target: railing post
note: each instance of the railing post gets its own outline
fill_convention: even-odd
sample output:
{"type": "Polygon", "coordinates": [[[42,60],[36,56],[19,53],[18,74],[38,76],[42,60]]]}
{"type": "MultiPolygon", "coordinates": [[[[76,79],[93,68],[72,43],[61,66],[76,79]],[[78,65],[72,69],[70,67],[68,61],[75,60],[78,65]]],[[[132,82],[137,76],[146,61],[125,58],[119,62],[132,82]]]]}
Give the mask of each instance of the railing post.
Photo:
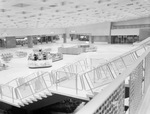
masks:
{"type": "Polygon", "coordinates": [[[86,76],[84,75],[85,78],[90,89],[92,93],[93,95],[94,93],[88,81],[86,76]]]}
{"type": "Polygon", "coordinates": [[[78,75],[80,78],[81,83],[82,87],[82,90],[85,90],[84,80],[83,77],[83,73],[82,75],[78,75]]]}
{"type": "Polygon", "coordinates": [[[52,80],[53,76],[51,75],[53,75],[51,71],[51,73],[52,74],[48,73],[51,85],[53,84],[54,80],[54,78],[52,82],[52,80]]]}
{"type": "MultiPolygon", "coordinates": [[[[110,64],[117,78],[117,75],[118,77],[117,73],[114,68],[112,64],[112,62],[111,62],[107,64],[110,64]]],[[[115,78],[115,76],[113,74],[114,77],[112,78],[115,78]]],[[[109,68],[111,69],[110,66],[109,68]]]]}
{"type": "Polygon", "coordinates": [[[0,91],[1,98],[2,100],[2,95],[3,91],[2,93],[2,88],[0,84],[0,91]]]}
{"type": "Polygon", "coordinates": [[[105,67],[105,65],[102,66],[101,67],[101,68],[103,71],[106,77],[107,77],[106,71],[107,69],[108,71],[107,66],[105,71],[103,67],[105,67]]]}
{"type": "Polygon", "coordinates": [[[133,51],[131,55],[134,60],[138,60],[137,59],[134,54],[133,51]]]}
{"type": "Polygon", "coordinates": [[[107,65],[108,69],[110,73],[111,74],[113,79],[115,78],[113,75],[113,74],[108,64],[107,65]]]}
{"type": "Polygon", "coordinates": [[[134,52],[137,58],[139,58],[139,57],[136,51],[134,52]]]}
{"type": "Polygon", "coordinates": [[[29,83],[28,81],[29,86],[31,90],[31,92],[34,98],[35,97],[36,98],[34,94],[34,92],[30,84],[29,83]]]}
{"type": "Polygon", "coordinates": [[[12,101],[14,104],[14,93],[13,95],[14,91],[13,93],[14,89],[13,87],[12,90],[12,101]]]}
{"type": "Polygon", "coordinates": [[[146,52],[146,48],[144,44],[143,47],[146,52]]]}
{"type": "Polygon", "coordinates": [[[94,82],[95,84],[95,79],[96,69],[93,69],[94,78],[94,82]]]}
{"type": "Polygon", "coordinates": [[[50,92],[50,90],[49,90],[47,85],[43,77],[44,76],[41,76],[43,80],[47,90],[50,92]]]}
{"type": "Polygon", "coordinates": [[[18,87],[16,87],[15,90],[15,92],[17,96],[16,96],[19,100],[19,96],[21,101],[22,101],[22,96],[19,90],[18,91],[18,87]]]}
{"type": "MultiPolygon", "coordinates": [[[[125,67],[127,68],[127,67],[122,57],[119,58],[122,60],[122,61],[125,67]]],[[[129,56],[129,55],[128,54],[128,56],[129,56]]]]}
{"type": "Polygon", "coordinates": [[[74,75],[76,76],[76,94],[78,94],[78,80],[77,82],[78,78],[77,80],[78,76],[78,74],[74,75]]]}
{"type": "Polygon", "coordinates": [[[117,77],[118,75],[119,73],[120,75],[120,71],[115,63],[115,61],[113,61],[114,64],[118,72],[117,77]]]}
{"type": "Polygon", "coordinates": [[[57,77],[58,71],[56,71],[56,90],[58,90],[58,82],[57,77]]]}

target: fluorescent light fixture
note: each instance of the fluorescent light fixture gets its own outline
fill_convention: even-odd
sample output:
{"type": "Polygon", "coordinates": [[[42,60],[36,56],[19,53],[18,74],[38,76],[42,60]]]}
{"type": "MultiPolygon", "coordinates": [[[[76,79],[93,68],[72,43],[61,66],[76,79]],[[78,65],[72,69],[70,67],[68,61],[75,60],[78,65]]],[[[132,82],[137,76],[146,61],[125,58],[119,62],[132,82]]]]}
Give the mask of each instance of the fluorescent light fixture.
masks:
{"type": "Polygon", "coordinates": [[[36,38],[39,40],[42,38],[38,37],[36,38]]]}
{"type": "Polygon", "coordinates": [[[8,34],[4,32],[4,34],[3,32],[1,36],[6,37],[4,36],[8,36],[8,34]]]}
{"type": "Polygon", "coordinates": [[[69,32],[74,33],[77,32],[73,30],[69,32]]]}
{"type": "Polygon", "coordinates": [[[25,37],[24,40],[27,40],[27,37],[25,37]]]}

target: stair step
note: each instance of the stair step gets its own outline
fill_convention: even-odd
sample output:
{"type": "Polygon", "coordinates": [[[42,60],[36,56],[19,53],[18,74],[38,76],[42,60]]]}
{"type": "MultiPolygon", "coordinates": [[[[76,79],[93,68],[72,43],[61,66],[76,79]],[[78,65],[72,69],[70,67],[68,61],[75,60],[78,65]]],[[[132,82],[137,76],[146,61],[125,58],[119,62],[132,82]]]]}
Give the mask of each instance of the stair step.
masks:
{"type": "Polygon", "coordinates": [[[87,93],[87,97],[92,98],[95,96],[95,92],[94,94],[90,93],[87,93]]]}
{"type": "Polygon", "coordinates": [[[44,93],[40,93],[39,95],[43,98],[47,98],[47,95],[44,93]]]}
{"type": "Polygon", "coordinates": [[[39,101],[34,97],[33,97],[29,99],[32,99],[30,100],[37,102],[35,101],[39,101]]]}
{"type": "Polygon", "coordinates": [[[46,92],[44,93],[48,96],[52,96],[52,93],[50,92],[46,92]]]}
{"type": "Polygon", "coordinates": [[[23,100],[22,103],[26,105],[27,105],[29,104],[30,103],[25,100],[23,100]]]}
{"type": "Polygon", "coordinates": [[[17,104],[22,107],[25,106],[24,103],[20,102],[17,104]]]}
{"type": "Polygon", "coordinates": [[[26,99],[26,100],[28,103],[32,103],[34,102],[30,99],[26,99]]]}
{"type": "Polygon", "coordinates": [[[45,91],[44,94],[48,96],[52,96],[52,93],[49,91],[45,91]]]}
{"type": "Polygon", "coordinates": [[[34,95],[36,99],[41,100],[43,98],[39,95],[34,95]]]}

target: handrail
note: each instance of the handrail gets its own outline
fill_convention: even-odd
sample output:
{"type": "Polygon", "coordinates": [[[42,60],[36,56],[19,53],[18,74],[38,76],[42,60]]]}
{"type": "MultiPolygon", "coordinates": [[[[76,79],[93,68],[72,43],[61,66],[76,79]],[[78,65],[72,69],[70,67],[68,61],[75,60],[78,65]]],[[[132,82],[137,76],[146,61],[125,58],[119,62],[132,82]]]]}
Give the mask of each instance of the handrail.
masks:
{"type": "MultiPolygon", "coordinates": [[[[100,65],[91,69],[90,70],[83,73],[84,76],[84,73],[87,73],[97,69],[98,68],[102,67],[111,63],[120,59],[122,59],[122,58],[131,54],[134,52],[138,51],[138,49],[142,49],[142,47],[138,47],[138,48],[132,50],[118,57],[118,56],[110,60],[105,62],[106,63],[103,63],[100,65]]],[[[124,61],[123,60],[123,62],[124,62],[124,61]]]]}
{"type": "MultiPolygon", "coordinates": [[[[17,80],[18,78],[16,78],[4,84],[8,85],[14,81],[16,81],[16,83],[18,83],[18,81],[17,80]]],[[[35,75],[35,73],[37,73],[37,72],[34,72],[34,73],[28,75],[22,78],[24,78],[26,79],[34,74],[35,75]]],[[[45,73],[48,73],[48,72],[43,72],[43,73],[31,79],[26,81],[27,82],[45,73]]],[[[18,84],[17,85],[18,86],[18,84]]],[[[20,77],[19,77],[20,78],[20,77]]]]}
{"type": "Polygon", "coordinates": [[[45,74],[49,72],[44,72],[44,73],[30,80],[29,80],[22,84],[16,87],[19,87],[27,83],[32,82],[30,81],[37,79],[35,78],[41,77],[45,74]]]}
{"type": "MultiPolygon", "coordinates": [[[[126,52],[127,53],[121,55],[121,56],[116,57],[108,61],[103,64],[99,65],[99,66],[94,68],[93,66],[92,70],[94,73],[96,72],[100,72],[95,70],[101,67],[102,67],[102,69],[104,75],[107,75],[106,72],[108,73],[108,72],[112,75],[113,74],[110,69],[110,66],[109,66],[111,63],[112,67],[113,70],[114,68],[112,64],[112,62],[119,61],[117,60],[122,60],[123,58],[124,57],[132,55],[134,53],[136,57],[137,52],[136,54],[137,51],[138,53],[138,50],[144,49],[145,52],[147,48],[145,47],[147,43],[145,44],[140,46],[135,48],[136,49],[130,50],[132,51],[126,52]],[[103,67],[106,67],[104,66],[108,67],[108,71],[104,72],[106,71],[103,71],[106,69],[104,68],[103,70],[103,67]]],[[[87,78],[85,75],[85,73],[89,73],[89,71],[92,71],[90,70],[85,72],[84,73],[79,75],[77,73],[73,73],[77,75],[73,75],[75,76],[75,85],[76,89],[75,87],[76,94],[78,93],[78,89],[79,89],[77,85],[78,83],[81,83],[82,86],[86,86],[82,83],[85,83],[85,80],[89,88],[92,92],[92,94],[93,92],[94,94],[93,89],[91,86],[91,81],[89,84],[88,80],[90,80],[88,76],[87,78]],[[79,80],[77,79],[80,78],[79,80]],[[79,81],[80,79],[80,82],[79,81]]],[[[30,83],[31,81],[36,79],[37,78],[42,77],[43,80],[41,81],[44,81],[45,85],[42,87],[46,89],[48,89],[47,87],[48,87],[45,82],[46,81],[43,77],[45,73],[49,73],[50,72],[45,72],[43,73],[37,77],[35,77],[18,86],[13,89],[16,89],[27,83],[30,83]],[[46,86],[46,88],[44,87],[46,86]]],[[[79,63],[81,62],[79,61],[84,61],[83,62],[81,65],[80,63],[79,65],[82,66],[84,66],[85,65],[87,67],[88,63],[87,58],[86,60],[84,59],[82,60],[74,62],[73,64],[78,65],[78,62],[79,63]],[[85,62],[87,63],[83,63],[85,62]],[[83,64],[84,64],[84,65],[82,65],[83,64]]],[[[52,70],[51,72],[53,76],[51,77],[53,80],[58,79],[57,73],[52,73],[54,72],[52,70]]],[[[56,83],[52,83],[54,82],[50,79],[51,80],[47,83],[50,83],[57,86],[56,87],[58,90],[58,86],[59,86],[57,82],[56,83]]],[[[36,92],[32,90],[32,88],[30,88],[31,90],[31,92],[34,92],[30,95],[33,95],[33,97],[35,92],[36,94],[36,92]]],[[[73,65],[71,64],[67,65],[61,68],[65,68],[70,66],[69,65],[73,65]]],[[[14,92],[13,90],[12,93],[12,97],[14,97],[13,95],[17,96],[14,92]]],[[[139,56],[134,58],[136,59],[134,60],[138,59],[139,62],[139,56]]],[[[128,66],[127,68],[124,63],[125,68],[126,67],[128,70],[128,66]]],[[[140,55],[141,56],[140,58],[144,56],[142,54],[142,56],[140,55]]],[[[56,72],[58,71],[59,73],[59,69],[57,70],[56,71],[56,72]]],[[[26,97],[22,97],[20,100],[23,98],[24,98],[26,97]]],[[[120,75],[119,78],[120,76],[123,77],[119,74],[116,75],[120,75]]],[[[14,98],[11,99],[14,101],[14,98]]],[[[116,69],[120,72],[117,68],[116,69]]],[[[115,80],[118,80],[118,76],[117,79],[115,80]]],[[[98,73],[96,74],[99,75],[98,73]]],[[[32,86],[34,85],[29,85],[32,86]]],[[[122,62],[124,62],[123,60],[122,62]]],[[[95,74],[93,75],[95,76],[95,74]]],[[[15,78],[14,80],[16,80],[15,78]]],[[[12,82],[11,80],[10,82],[12,82]]],[[[104,90],[103,91],[104,93],[104,90]]]]}
{"type": "Polygon", "coordinates": [[[150,37],[149,37],[144,40],[138,43],[139,44],[141,44],[138,46],[144,45],[150,42],[149,39],[150,41],[150,37]]]}
{"type": "MultiPolygon", "coordinates": [[[[12,80],[4,84],[8,85],[12,82],[18,79],[19,78],[16,78],[12,80]]],[[[35,73],[33,73],[28,75],[24,78],[26,78],[32,75],[33,74],[35,73]]]]}
{"type": "Polygon", "coordinates": [[[125,80],[135,69],[145,58],[149,53],[150,55],[150,49],[148,50],[140,57],[138,59],[135,63],[131,65],[132,66],[126,69],[128,70],[126,70],[111,83],[101,92],[96,96],[80,110],[75,114],[97,114],[101,113],[101,112],[97,110],[100,110],[100,108],[104,103],[112,94],[125,80]],[[97,113],[98,111],[99,113],[97,113]]]}

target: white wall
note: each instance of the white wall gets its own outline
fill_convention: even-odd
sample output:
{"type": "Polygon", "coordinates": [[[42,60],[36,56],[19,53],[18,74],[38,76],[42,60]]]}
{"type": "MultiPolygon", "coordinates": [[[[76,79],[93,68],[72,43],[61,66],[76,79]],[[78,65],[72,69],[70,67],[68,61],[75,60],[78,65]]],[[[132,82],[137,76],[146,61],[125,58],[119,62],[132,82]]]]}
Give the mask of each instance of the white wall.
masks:
{"type": "Polygon", "coordinates": [[[42,35],[57,34],[61,34],[65,33],[65,30],[63,29],[59,29],[51,28],[53,29],[45,28],[12,28],[8,29],[0,29],[0,37],[7,36],[20,36],[35,35],[42,35]]]}
{"type": "Polygon", "coordinates": [[[89,33],[94,36],[103,36],[107,35],[107,37],[110,33],[110,29],[111,23],[110,22],[106,22],[104,23],[100,23],[88,25],[73,27],[68,28],[67,30],[71,33],[72,32],[70,31],[74,31],[72,33],[75,34],[88,34],[89,33]]]}
{"type": "Polygon", "coordinates": [[[76,34],[88,34],[88,33],[94,36],[102,36],[109,35],[110,33],[110,27],[111,23],[110,22],[106,22],[104,23],[100,23],[88,25],[80,26],[72,27],[65,29],[61,28],[63,29],[49,28],[14,28],[4,29],[0,29],[0,37],[7,35],[8,36],[20,36],[35,35],[46,35],[53,34],[50,32],[54,32],[54,34],[62,34],[67,32],[71,34],[71,31],[75,31],[76,34]]]}
{"type": "Polygon", "coordinates": [[[111,35],[139,35],[139,29],[112,29],[111,31],[111,35]]]}
{"type": "Polygon", "coordinates": [[[150,17],[146,17],[148,18],[143,18],[130,20],[126,21],[114,22],[112,24],[117,26],[118,25],[133,25],[146,24],[150,24],[150,17]]]}

